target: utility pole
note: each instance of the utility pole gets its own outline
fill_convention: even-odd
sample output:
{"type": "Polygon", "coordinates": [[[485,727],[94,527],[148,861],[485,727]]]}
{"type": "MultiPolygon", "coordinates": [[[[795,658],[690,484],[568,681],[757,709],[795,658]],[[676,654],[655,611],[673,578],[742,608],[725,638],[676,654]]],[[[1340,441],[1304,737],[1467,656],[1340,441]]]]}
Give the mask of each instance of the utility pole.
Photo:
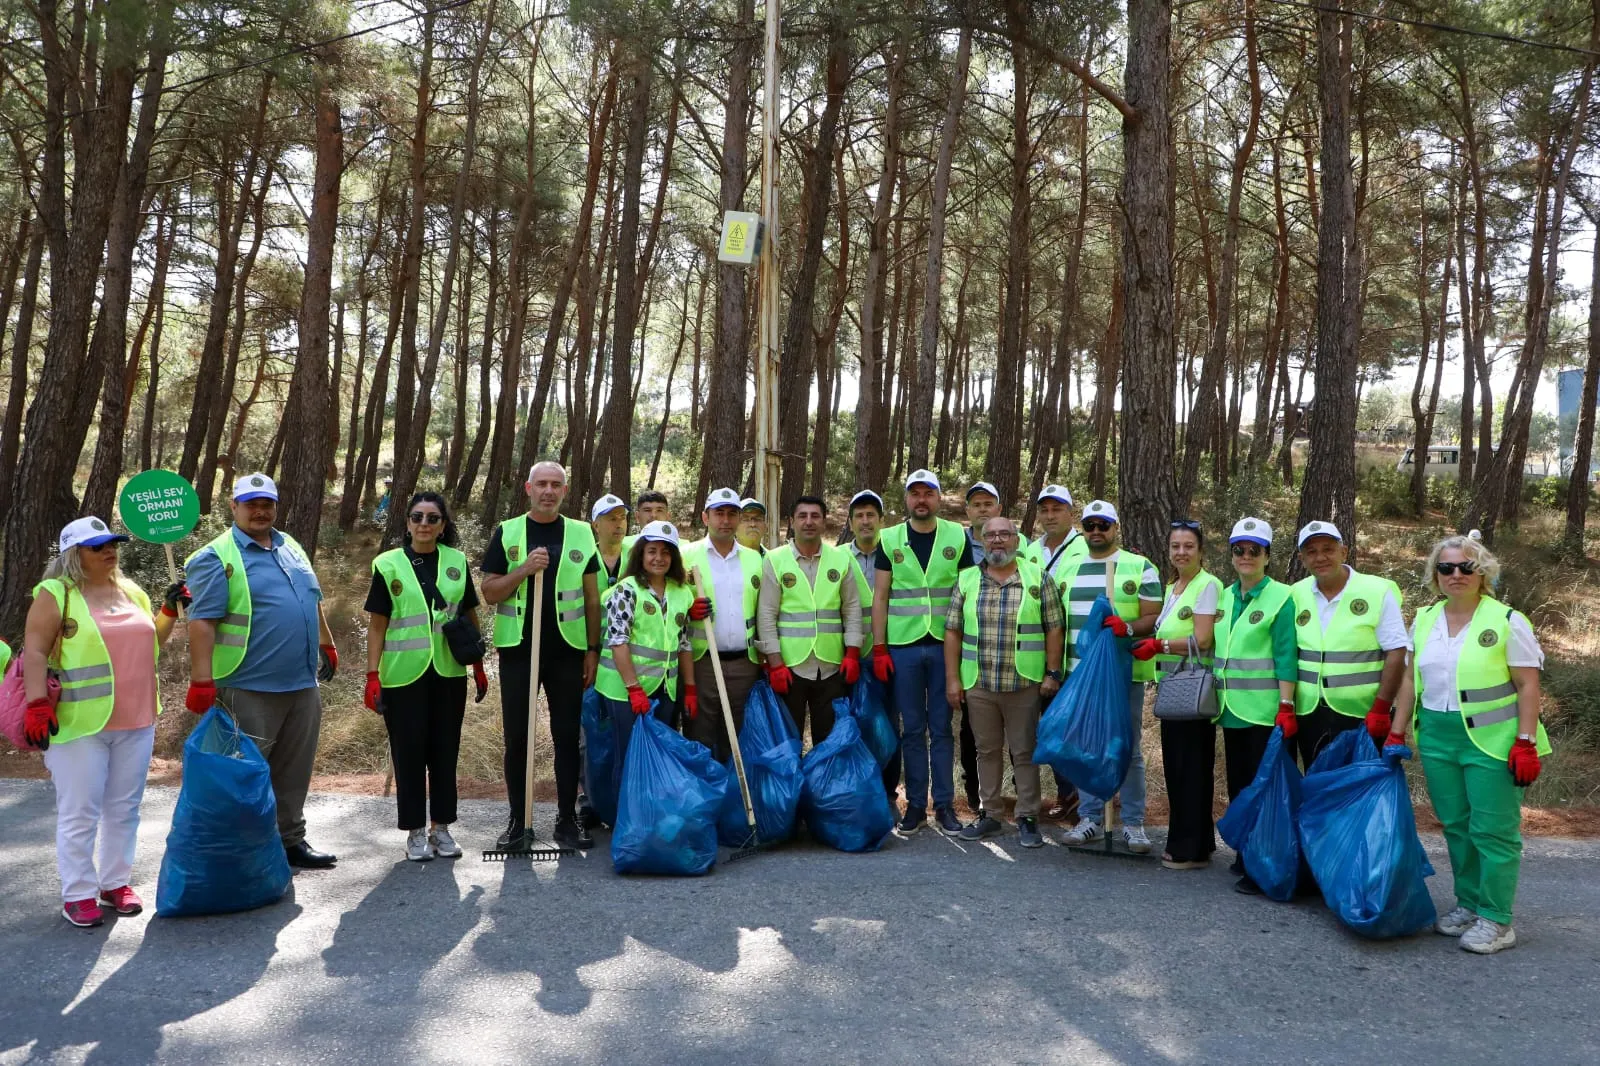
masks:
{"type": "Polygon", "coordinates": [[[755,453],[754,470],[755,496],[768,509],[768,545],[776,547],[779,513],[778,493],[781,480],[781,455],[775,449],[778,438],[779,289],[778,220],[779,27],[781,0],[766,0],[765,36],[766,46],[762,134],[761,211],[765,232],[760,251],[759,282],[760,301],[758,343],[755,365],[755,453]]]}

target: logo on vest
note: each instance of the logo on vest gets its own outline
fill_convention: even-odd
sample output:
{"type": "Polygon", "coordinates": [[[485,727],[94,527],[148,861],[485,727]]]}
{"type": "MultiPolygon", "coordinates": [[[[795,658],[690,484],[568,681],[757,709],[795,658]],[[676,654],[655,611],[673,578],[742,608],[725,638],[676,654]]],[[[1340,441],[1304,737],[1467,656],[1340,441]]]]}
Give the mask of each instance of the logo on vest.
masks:
{"type": "Polygon", "coordinates": [[[679,612],[676,616],[676,622],[679,627],[685,626],[686,618],[684,612],[679,612]]]}
{"type": "Polygon", "coordinates": [[[898,549],[893,552],[892,561],[897,565],[904,562],[904,552],[898,549]]]}
{"type": "Polygon", "coordinates": [[[520,555],[520,548],[514,545],[507,548],[507,557],[509,562],[516,562],[520,555]]]}
{"type": "Polygon", "coordinates": [[[1486,630],[1478,637],[1478,642],[1481,647],[1487,648],[1495,646],[1498,642],[1498,636],[1496,632],[1491,630],[1486,630]]]}
{"type": "Polygon", "coordinates": [[[654,604],[647,600],[642,604],[642,608],[645,614],[654,614],[656,609],[654,604]]]}
{"type": "Polygon", "coordinates": [[[1369,611],[1369,606],[1366,600],[1358,598],[1351,602],[1350,608],[1351,614],[1359,617],[1364,615],[1369,611]]]}
{"type": "Polygon", "coordinates": [[[224,566],[225,578],[230,579],[234,576],[235,571],[233,565],[230,563],[224,566]]]}
{"type": "Polygon", "coordinates": [[[447,568],[446,573],[447,578],[453,581],[461,579],[462,573],[459,568],[452,566],[447,568]]]}
{"type": "Polygon", "coordinates": [[[582,552],[577,549],[571,549],[568,554],[570,560],[575,563],[581,562],[583,558],[582,552]]]}
{"type": "Polygon", "coordinates": [[[1191,607],[1186,605],[1178,609],[1177,616],[1179,620],[1187,620],[1191,618],[1194,612],[1191,607]]]}
{"type": "Polygon", "coordinates": [[[840,575],[838,569],[830,568],[827,573],[827,580],[830,582],[838,582],[840,579],[840,575]]]}
{"type": "Polygon", "coordinates": [[[1030,585],[1027,590],[1028,594],[1037,600],[1040,595],[1040,589],[1038,585],[1030,585]]]}
{"type": "Polygon", "coordinates": [[[1127,595],[1134,595],[1137,590],[1137,583],[1132,579],[1128,579],[1123,582],[1122,587],[1122,592],[1127,595]]]}
{"type": "Polygon", "coordinates": [[[390,590],[393,596],[398,596],[402,594],[403,588],[401,581],[398,579],[393,579],[390,584],[390,590]]]}
{"type": "Polygon", "coordinates": [[[752,588],[759,589],[760,585],[760,575],[751,575],[750,581],[752,588]]]}
{"type": "Polygon", "coordinates": [[[793,573],[784,573],[780,579],[782,584],[786,588],[794,588],[797,582],[796,577],[793,573]]]}
{"type": "Polygon", "coordinates": [[[1260,610],[1254,610],[1248,617],[1249,624],[1259,624],[1264,618],[1264,612],[1260,610]]]}
{"type": "Polygon", "coordinates": [[[956,548],[948,546],[943,549],[943,555],[946,560],[954,560],[957,555],[956,548]]]}
{"type": "Polygon", "coordinates": [[[70,618],[63,620],[61,631],[64,639],[72,639],[77,633],[79,628],[77,622],[70,618]]]}
{"type": "Polygon", "coordinates": [[[1307,609],[1300,612],[1296,619],[1296,624],[1303,627],[1309,623],[1311,616],[1311,612],[1307,609]]]}

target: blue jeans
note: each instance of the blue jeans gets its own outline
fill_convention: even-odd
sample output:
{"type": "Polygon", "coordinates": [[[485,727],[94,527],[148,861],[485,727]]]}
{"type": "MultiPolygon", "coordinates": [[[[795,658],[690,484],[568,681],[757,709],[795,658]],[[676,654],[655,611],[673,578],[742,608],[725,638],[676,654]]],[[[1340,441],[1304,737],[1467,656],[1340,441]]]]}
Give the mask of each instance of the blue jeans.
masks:
{"type": "Polygon", "coordinates": [[[930,644],[890,647],[894,667],[892,701],[903,728],[902,750],[907,811],[926,810],[930,791],[929,771],[931,759],[932,801],[935,808],[954,806],[952,712],[945,697],[943,644],[930,644]]]}
{"type": "MultiPolygon", "coordinates": [[[[613,766],[613,795],[620,797],[621,782],[627,749],[637,716],[633,712],[629,701],[602,697],[602,702],[611,715],[616,741],[616,756],[613,766]]],[[[670,725],[674,704],[666,698],[664,691],[658,691],[659,700],[653,704],[653,716],[670,725]]]]}
{"type": "MultiPolygon", "coordinates": [[[[1143,826],[1146,802],[1146,776],[1141,741],[1146,682],[1134,682],[1129,689],[1129,711],[1133,724],[1133,756],[1128,773],[1119,792],[1122,800],[1121,814],[1123,825],[1143,826]]],[[[1103,825],[1104,801],[1079,790],[1079,818],[1103,825]]]]}

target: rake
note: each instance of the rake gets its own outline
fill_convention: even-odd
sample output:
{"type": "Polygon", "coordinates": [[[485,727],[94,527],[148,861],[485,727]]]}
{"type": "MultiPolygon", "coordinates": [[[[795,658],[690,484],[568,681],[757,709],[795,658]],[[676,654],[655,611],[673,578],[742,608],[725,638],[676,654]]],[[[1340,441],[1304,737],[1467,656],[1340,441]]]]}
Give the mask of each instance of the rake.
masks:
{"type": "Polygon", "coordinates": [[[533,591],[528,609],[533,611],[527,708],[527,745],[524,784],[524,833],[502,849],[485,850],[482,854],[483,862],[504,862],[508,860],[525,858],[535,862],[554,861],[561,857],[577,854],[573,848],[542,843],[533,831],[534,735],[536,701],[539,679],[543,608],[543,591],[545,572],[541,570],[534,575],[533,591]]]}
{"type": "Polygon", "coordinates": [[[1152,861],[1158,857],[1153,849],[1148,853],[1136,853],[1124,848],[1120,848],[1114,843],[1118,826],[1118,812],[1113,800],[1108,797],[1103,810],[1103,844],[1064,845],[1069,851],[1099,857],[1110,857],[1138,861],[1152,861]]]}

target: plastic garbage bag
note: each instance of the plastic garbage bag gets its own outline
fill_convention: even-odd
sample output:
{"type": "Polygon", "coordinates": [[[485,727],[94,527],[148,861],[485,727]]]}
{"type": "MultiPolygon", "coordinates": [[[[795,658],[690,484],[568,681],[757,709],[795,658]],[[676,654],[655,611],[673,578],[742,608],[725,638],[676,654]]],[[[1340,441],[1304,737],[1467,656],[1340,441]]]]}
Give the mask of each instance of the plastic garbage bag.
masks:
{"type": "Polygon", "coordinates": [[[838,718],[829,736],[806,755],[802,764],[804,779],[800,811],[813,835],[823,842],[844,852],[876,851],[893,827],[893,817],[877,764],[863,740],[854,717],[838,718]]]}
{"type": "Polygon", "coordinates": [[[761,679],[754,684],[747,698],[743,721],[739,733],[743,752],[763,752],[784,742],[792,742],[798,756],[800,741],[798,730],[782,699],[772,689],[766,680],[761,679]]]}
{"type": "Polygon", "coordinates": [[[634,724],[626,750],[611,848],[616,873],[699,875],[710,871],[716,860],[717,839],[716,818],[726,790],[727,772],[703,745],[678,735],[652,714],[639,717],[634,724]]]}
{"type": "Polygon", "coordinates": [[[1336,734],[1327,740],[1322,748],[1316,755],[1306,773],[1306,777],[1339,769],[1355,763],[1379,758],[1378,749],[1364,727],[1359,725],[1336,734]]]}
{"type": "Polygon", "coordinates": [[[617,817],[617,797],[615,789],[616,733],[611,713],[596,690],[591,687],[584,691],[582,700],[581,723],[585,741],[585,753],[588,798],[598,817],[607,825],[614,825],[617,817]]]}
{"type": "Polygon", "coordinates": [[[181,787],[160,868],[155,912],[164,918],[245,911],[272,903],[284,896],[292,877],[279,833],[269,765],[254,742],[239,730],[235,720],[219,706],[213,706],[202,718],[185,742],[181,787]]]}
{"type": "Polygon", "coordinates": [[[1232,802],[1216,826],[1224,841],[1238,853],[1248,876],[1270,899],[1287,902],[1294,897],[1300,863],[1300,847],[1296,822],[1301,802],[1301,774],[1279,728],[1273,729],[1255,778],[1232,802]]]}
{"type": "Polygon", "coordinates": [[[887,693],[883,685],[865,669],[848,696],[833,701],[836,720],[846,716],[854,717],[862,737],[880,769],[888,765],[900,748],[900,738],[886,709],[887,693]]]}
{"type": "Polygon", "coordinates": [[[1353,931],[1370,939],[1407,936],[1430,927],[1437,914],[1424,880],[1434,873],[1418,837],[1411,800],[1402,763],[1412,753],[1403,745],[1394,745],[1377,758],[1353,762],[1341,768],[1305,776],[1299,826],[1302,848],[1330,909],[1353,931]]]}
{"type": "Polygon", "coordinates": [[[1137,739],[1128,709],[1132,659],[1126,642],[1118,640],[1102,623],[1112,612],[1109,600],[1102,594],[1095,599],[1077,640],[1078,662],[1039,722],[1034,758],[1036,764],[1049,765],[1059,778],[1068,779],[1084,792],[1106,800],[1118,791],[1129,769],[1137,739]]]}
{"type": "MultiPolygon", "coordinates": [[[[756,819],[756,838],[762,843],[773,843],[789,839],[794,831],[803,782],[800,761],[800,744],[795,726],[783,704],[765,681],[758,681],[751,691],[738,737],[756,819]]],[[[733,848],[749,843],[751,832],[736,771],[731,759],[725,764],[728,774],[726,791],[718,820],[718,835],[722,843],[733,848]]]]}

